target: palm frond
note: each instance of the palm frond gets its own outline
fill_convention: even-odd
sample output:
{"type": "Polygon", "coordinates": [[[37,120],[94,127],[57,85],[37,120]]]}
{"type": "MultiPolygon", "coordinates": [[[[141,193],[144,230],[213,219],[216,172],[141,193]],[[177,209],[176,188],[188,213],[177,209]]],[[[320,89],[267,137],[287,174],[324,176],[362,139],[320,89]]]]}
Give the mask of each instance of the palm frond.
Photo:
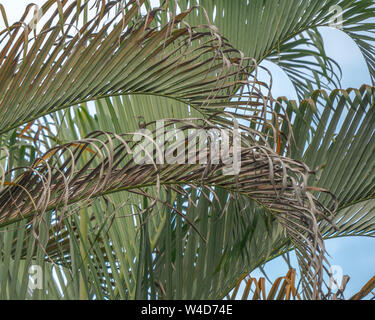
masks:
{"type": "MultiPolygon", "coordinates": [[[[0,226],[6,232],[1,238],[0,260],[5,261],[0,282],[2,297],[47,297],[47,292],[58,298],[74,298],[84,291],[87,297],[131,299],[223,297],[234,287],[239,276],[293,247],[296,251],[303,276],[303,295],[308,298],[323,298],[323,274],[327,267],[323,238],[345,234],[374,234],[373,212],[374,178],[366,168],[366,162],[373,163],[373,123],[374,89],[365,86],[359,90],[336,90],[329,96],[323,91],[316,91],[297,108],[295,103],[282,98],[276,103],[269,94],[270,86],[257,80],[257,61],[272,56],[293,61],[290,65],[285,60],[284,68],[293,78],[305,57],[314,56],[315,84],[319,84],[319,75],[329,79],[334,72],[334,62],[326,57],[317,26],[329,24],[331,4],[342,4],[351,26],[366,20],[373,9],[366,2],[360,7],[353,1],[298,1],[270,3],[257,1],[236,3],[219,1],[207,3],[208,16],[219,11],[216,21],[229,34],[234,31],[221,23],[220,10],[225,14],[237,12],[243,18],[249,8],[253,10],[245,27],[260,25],[260,33],[251,34],[245,52],[254,59],[247,59],[226,40],[204,15],[195,15],[201,7],[182,7],[182,13],[168,16],[163,7],[140,14],[142,4],[149,8],[147,1],[110,1],[96,2],[98,11],[90,21],[81,26],[78,18],[87,12],[81,2],[50,0],[43,7],[44,18],[49,19],[38,34],[25,23],[29,7],[20,22],[0,32],[1,49],[0,54],[0,132],[6,148],[16,148],[24,140],[33,141],[32,147],[19,153],[1,151],[1,157],[0,226]],[[184,150],[176,157],[176,163],[159,163],[156,154],[144,152],[155,142],[135,140],[140,128],[154,136],[158,134],[155,121],[162,119],[171,133],[178,129],[189,138],[188,130],[227,130],[231,139],[236,128],[241,131],[241,152],[236,154],[233,144],[229,150],[229,157],[241,157],[241,170],[228,176],[222,173],[234,169],[224,161],[204,164],[187,164],[187,154],[196,160],[202,152],[212,161],[216,154],[206,146],[191,153],[186,138],[178,142],[164,141],[157,147],[171,151],[184,150]],[[27,291],[28,268],[33,261],[44,267],[47,288],[39,293],[27,291]],[[57,134],[47,128],[49,119],[35,127],[33,120],[48,115],[58,122],[57,134]],[[175,105],[156,111],[149,107],[165,102],[167,97],[173,99],[175,105]],[[86,101],[96,100],[96,116],[88,113],[86,101]],[[336,214],[336,202],[326,188],[338,193],[340,210],[336,214]],[[73,115],[65,109],[75,105],[82,107],[73,115]],[[327,104],[321,115],[315,108],[322,101],[327,104]],[[149,162],[140,164],[133,161],[140,154],[149,162]],[[339,130],[339,124],[347,105],[347,117],[339,130]],[[318,169],[318,179],[314,180],[311,169],[318,169]],[[144,123],[134,120],[145,112],[144,123]],[[279,47],[293,56],[278,54],[279,47]],[[314,48],[308,51],[302,47],[308,44],[314,48]],[[181,289],[172,285],[183,282],[181,289]],[[298,35],[301,41],[291,44],[298,35]]],[[[360,33],[371,29],[368,24],[350,30],[366,42],[361,48],[370,56],[372,36],[360,33]]],[[[265,289],[264,284],[248,280],[248,289],[255,282],[257,298],[265,289]]],[[[313,85],[300,86],[297,77],[295,83],[305,95],[313,85]]],[[[243,36],[242,30],[232,37],[239,42],[243,36]]]]}
{"type": "MultiPolygon", "coordinates": [[[[279,99],[291,117],[296,118],[293,122],[293,129],[296,139],[295,143],[291,150],[291,157],[303,161],[310,167],[316,170],[316,176],[310,180],[310,184],[322,188],[326,188],[336,195],[339,203],[338,210],[334,220],[339,229],[334,230],[322,221],[321,228],[324,235],[329,238],[337,236],[354,235],[361,235],[374,236],[375,228],[374,212],[375,180],[375,139],[374,133],[375,125],[375,91],[373,87],[364,86],[359,89],[335,90],[330,93],[323,91],[315,91],[310,98],[301,102],[300,106],[296,109],[296,103],[285,98],[279,99]],[[319,99],[324,106],[324,110],[320,113],[316,106],[319,99]]],[[[325,195],[316,195],[321,202],[327,204],[325,195]]]]}
{"type": "MultiPolygon", "coordinates": [[[[156,17],[167,14],[159,9],[155,9],[144,16],[138,15],[139,7],[145,1],[129,1],[122,10],[117,10],[120,1],[113,1],[104,5],[98,14],[87,23],[80,27],[79,19],[84,10],[77,11],[77,1],[49,1],[42,7],[43,19],[49,19],[38,34],[31,29],[25,20],[32,6],[28,6],[26,12],[19,22],[0,32],[1,39],[0,66],[1,81],[0,96],[0,132],[3,133],[42,116],[86,101],[122,94],[148,94],[172,97],[207,113],[207,105],[218,108],[233,95],[238,86],[248,82],[248,73],[255,67],[251,60],[246,59],[223,38],[219,34],[214,26],[207,24],[196,27],[191,27],[183,21],[195,8],[189,9],[167,21],[162,25],[158,24],[156,17]]],[[[262,99],[261,95],[253,90],[253,98],[262,99]]],[[[255,80],[251,85],[263,85],[255,80]]]]}
{"type": "MultiPolygon", "coordinates": [[[[375,79],[374,63],[374,23],[371,19],[375,16],[375,9],[371,0],[326,0],[322,1],[300,0],[281,1],[243,0],[234,1],[218,0],[182,0],[177,2],[182,11],[190,5],[201,5],[211,20],[231,42],[234,46],[242,51],[245,55],[253,58],[259,63],[265,59],[278,64],[290,78],[301,98],[315,89],[333,88],[337,84],[340,77],[340,67],[325,53],[324,44],[317,28],[335,26],[334,16],[338,7],[342,12],[342,19],[343,23],[341,31],[350,36],[356,43],[364,56],[373,80],[375,79]],[[308,70],[307,65],[312,67],[308,70]]],[[[205,14],[189,16],[188,21],[193,24],[201,23],[205,14]]]]}
{"type": "Polygon", "coordinates": [[[363,299],[371,293],[375,288],[375,277],[373,277],[373,278],[369,280],[363,288],[356,294],[349,299],[351,300],[361,300],[363,299]]]}
{"type": "MultiPolygon", "coordinates": [[[[242,300],[248,300],[251,292],[252,294],[252,300],[292,300],[290,299],[298,300],[302,300],[295,285],[296,275],[296,270],[290,269],[286,276],[277,278],[272,284],[272,286],[267,295],[266,288],[266,282],[265,278],[259,278],[258,280],[247,275],[243,275],[238,281],[236,286],[232,293],[231,298],[233,300],[237,298],[241,288],[241,286],[245,286],[242,296],[242,300]],[[254,283],[254,288],[252,291],[252,286],[254,283]]],[[[340,289],[338,289],[336,293],[329,291],[324,299],[331,300],[345,300],[344,293],[346,286],[350,279],[348,276],[344,276],[340,289]]],[[[361,300],[367,297],[375,287],[375,277],[373,277],[359,292],[350,298],[350,300],[361,300]]]]}
{"type": "MultiPolygon", "coordinates": [[[[309,169],[303,164],[278,155],[269,147],[257,144],[251,129],[242,140],[243,145],[240,152],[241,166],[239,174],[234,176],[223,176],[224,170],[233,170],[233,164],[227,164],[224,160],[217,164],[182,164],[186,159],[186,154],[192,155],[185,139],[178,142],[185,152],[179,155],[181,164],[158,164],[157,154],[145,154],[146,159],[150,156],[150,164],[139,164],[133,159],[153,145],[153,141],[146,141],[141,150],[133,138],[137,134],[121,135],[97,132],[80,141],[75,141],[49,150],[29,168],[19,174],[13,173],[14,178],[2,192],[0,196],[1,210],[1,225],[4,226],[26,218],[41,222],[45,212],[52,210],[66,211],[68,205],[79,202],[86,202],[92,199],[125,190],[151,198],[153,206],[159,198],[147,194],[145,187],[156,186],[157,194],[161,187],[189,185],[218,187],[247,196],[272,211],[294,241],[307,270],[313,268],[318,275],[322,272],[321,266],[324,259],[324,246],[317,228],[317,217],[329,220],[332,212],[314,199],[308,186],[304,184],[309,175],[309,169]]],[[[177,124],[184,133],[192,129],[212,130],[218,128],[204,120],[201,125],[193,125],[187,120],[171,120],[165,125],[174,131],[177,124]]],[[[208,159],[214,159],[213,149],[203,145],[202,149],[194,150],[193,159],[199,159],[202,153],[208,155],[208,159]]],[[[316,273],[312,273],[309,281],[318,281],[316,273]]],[[[314,282],[313,289],[320,287],[314,282]]],[[[158,142],[159,137],[156,130],[156,137],[158,142]]],[[[232,148],[231,155],[236,155],[232,148]]],[[[247,128],[240,126],[243,131],[247,128]]]]}
{"type": "Polygon", "coordinates": [[[265,278],[259,278],[258,280],[247,275],[242,276],[238,281],[236,286],[232,293],[231,298],[234,301],[237,297],[242,285],[246,285],[242,295],[242,300],[248,300],[251,292],[252,294],[252,300],[302,300],[297,290],[295,285],[296,275],[296,270],[290,269],[286,276],[277,278],[272,285],[267,295],[266,282],[265,278]],[[253,283],[255,288],[252,290],[253,283]]]}

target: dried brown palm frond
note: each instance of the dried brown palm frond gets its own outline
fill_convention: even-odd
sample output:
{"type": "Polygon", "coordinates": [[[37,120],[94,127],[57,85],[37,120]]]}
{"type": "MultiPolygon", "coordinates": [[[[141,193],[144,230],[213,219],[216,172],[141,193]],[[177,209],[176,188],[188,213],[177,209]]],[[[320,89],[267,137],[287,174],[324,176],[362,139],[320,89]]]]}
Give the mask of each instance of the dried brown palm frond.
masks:
{"type": "Polygon", "coordinates": [[[245,285],[241,299],[244,300],[250,299],[249,298],[250,293],[253,293],[252,300],[301,300],[301,297],[297,290],[295,283],[296,277],[296,269],[290,269],[286,276],[277,278],[273,283],[267,295],[266,278],[259,278],[258,280],[247,275],[243,275],[238,281],[236,286],[233,291],[231,295],[231,300],[237,299],[240,289],[241,285],[245,285]],[[252,289],[254,283],[254,289],[252,289]]]}
{"type": "MultiPolygon", "coordinates": [[[[43,6],[42,18],[48,21],[38,31],[27,23],[27,12],[31,13],[32,7],[28,7],[20,22],[0,32],[0,132],[9,134],[11,128],[18,128],[19,137],[24,137],[37,117],[91,100],[114,101],[123,108],[129,107],[128,103],[118,103],[120,95],[148,95],[173,98],[183,109],[190,105],[205,119],[165,120],[172,133],[176,127],[185,132],[191,129],[225,129],[242,131],[241,170],[235,175],[227,176],[222,173],[233,167],[223,162],[208,164],[158,164],[153,154],[148,165],[133,162],[138,144],[131,140],[136,134],[118,125],[115,134],[99,125],[91,135],[80,134],[67,144],[56,140],[58,147],[44,149],[48,138],[39,139],[40,128],[28,139],[34,140],[39,159],[13,166],[13,153],[3,161],[0,197],[0,225],[7,235],[1,238],[5,258],[27,264],[35,257],[42,261],[68,262],[66,274],[75,270],[84,275],[87,262],[96,282],[93,286],[98,297],[146,297],[150,287],[141,283],[149,276],[152,283],[154,264],[165,270],[155,274],[162,296],[173,296],[168,268],[175,269],[171,253],[172,225],[167,228],[169,215],[159,219],[149,215],[158,205],[178,214],[191,227],[177,238],[190,241],[196,234],[211,237],[208,257],[196,252],[194,239],[188,246],[190,255],[181,252],[178,280],[182,279],[182,259],[191,267],[187,277],[189,283],[206,281],[207,274],[203,272],[196,278],[196,268],[214,270],[212,255],[220,256],[227,248],[224,241],[215,249],[218,238],[211,235],[218,232],[212,223],[208,233],[194,226],[198,220],[208,219],[206,215],[195,212],[192,219],[173,201],[165,202],[161,195],[165,190],[181,195],[191,203],[186,188],[199,192],[201,198],[208,198],[203,208],[213,205],[210,197],[219,198],[218,194],[225,189],[220,201],[240,197],[257,203],[260,210],[238,210],[242,212],[271,213],[283,227],[286,235],[277,245],[284,246],[284,239],[291,239],[301,264],[304,293],[307,298],[323,298],[322,277],[326,262],[323,240],[318,228],[324,225],[331,231],[334,227],[330,215],[335,212],[335,202],[324,186],[310,187],[313,175],[303,161],[294,161],[297,147],[302,154],[306,146],[300,143],[305,135],[298,114],[294,128],[297,133],[295,142],[287,111],[282,110],[282,101],[275,107],[266,84],[258,81],[256,75],[257,62],[247,58],[232,46],[209,21],[212,12],[199,8],[201,15],[196,15],[195,7],[184,9],[180,15],[174,11],[168,16],[164,9],[175,1],[165,1],[162,7],[141,14],[143,4],[148,7],[147,1],[83,1],[50,0],[43,6]],[[133,196],[137,198],[131,212],[140,219],[127,227],[123,224],[122,237],[114,239],[101,232],[101,218],[110,220],[108,233],[116,212],[133,196]],[[94,221],[99,228],[89,234],[84,231],[84,210],[90,204],[92,209],[98,202],[105,203],[104,214],[90,216],[89,224],[94,221]],[[92,5],[97,11],[83,26],[79,18],[87,15],[87,8],[92,5]],[[166,251],[159,254],[161,244],[156,241],[160,232],[165,233],[166,251]],[[113,199],[123,190],[126,195],[117,208],[113,199]],[[139,221],[144,225],[136,241],[133,232],[139,221]],[[36,238],[41,243],[34,256],[32,238],[36,238]],[[20,226],[13,243],[12,226],[20,226]],[[90,242],[90,254],[84,254],[84,247],[90,242]],[[157,234],[148,239],[149,227],[157,234]],[[241,119],[241,125],[232,122],[233,118],[241,119]],[[113,213],[108,214],[110,203],[114,206],[113,213]],[[203,17],[203,22],[188,24],[203,17]],[[81,256],[71,253],[78,248],[81,256]],[[129,242],[127,233],[134,236],[129,242]],[[25,234],[31,241],[22,239],[25,234]]],[[[310,28],[311,15],[321,17],[327,23],[328,13],[321,14],[323,8],[337,0],[313,6],[309,12],[288,10],[294,6],[283,1],[274,5],[248,7],[259,19],[267,12],[277,17],[281,8],[286,22],[296,20],[297,30],[310,28]]],[[[285,23],[282,35],[266,21],[267,30],[254,30],[254,42],[247,42],[262,58],[275,43],[288,41],[293,23],[285,23]]],[[[319,65],[324,76],[327,69],[326,61],[319,65]]],[[[352,0],[345,8],[359,10],[352,0]]],[[[303,77],[294,82],[304,89],[303,77]]],[[[8,280],[3,276],[0,280],[3,289],[8,280]]],[[[204,290],[208,295],[213,293],[208,285],[204,290]]],[[[13,281],[9,292],[17,292],[13,281]]],[[[305,7],[311,2],[297,0],[305,7]]],[[[212,150],[206,149],[208,156],[213,159],[212,150]]],[[[229,279],[225,286],[233,287],[233,282],[229,279]]],[[[96,214],[103,209],[98,206],[93,210],[96,214]]],[[[16,274],[7,262],[5,268],[16,274]]],[[[363,11],[370,12],[366,4],[363,11]]],[[[154,128],[152,124],[141,128],[154,128]]],[[[265,251],[256,250],[261,256],[265,251]]],[[[224,206],[228,210],[230,200],[224,206]]],[[[312,52],[303,51],[302,56],[312,52]]],[[[303,102],[302,109],[309,103],[303,102]]],[[[124,122],[133,120],[125,117],[124,122]]],[[[75,130],[73,120],[71,130],[75,130]]],[[[187,152],[184,140],[182,145],[187,152]]]]}
{"type": "MultiPolygon", "coordinates": [[[[211,148],[209,135],[206,144],[195,150],[186,142],[192,129],[208,131],[228,128],[217,126],[208,121],[195,119],[201,124],[192,124],[192,120],[165,120],[166,131],[173,132],[178,128],[185,133],[186,138],[173,143],[167,140],[158,145],[158,131],[154,130],[155,138],[147,136],[141,144],[133,138],[146,133],[137,133],[122,135],[100,132],[93,133],[81,141],[75,141],[49,150],[29,168],[19,168],[7,174],[16,178],[8,182],[0,195],[0,224],[6,225],[18,220],[27,218],[39,223],[43,220],[44,212],[54,210],[63,215],[68,205],[125,190],[146,195],[145,187],[156,186],[156,191],[163,187],[191,185],[199,187],[207,187],[222,188],[249,197],[272,212],[284,227],[301,256],[306,272],[306,286],[312,288],[311,296],[318,297],[322,279],[325,250],[323,242],[317,226],[317,217],[330,221],[335,210],[333,200],[331,208],[326,208],[315,199],[310,188],[305,184],[311,172],[303,163],[279,155],[263,142],[258,143],[251,129],[245,132],[245,127],[240,126],[242,130],[241,148],[237,155],[240,166],[239,174],[223,175],[225,171],[233,170],[234,164],[221,159],[215,163],[215,150],[211,148]],[[164,149],[169,156],[177,149],[183,151],[175,160],[177,164],[169,163],[159,164],[158,153],[148,150],[154,145],[164,149]],[[135,160],[141,152],[148,163],[138,164],[135,160]],[[198,162],[202,154],[206,154],[208,161],[202,164],[198,162]],[[195,159],[197,164],[189,164],[189,159],[195,159]]],[[[227,158],[236,158],[236,145],[232,141],[227,158]]],[[[148,196],[154,198],[151,206],[157,204],[158,196],[148,196]]]]}
{"type": "MultiPolygon", "coordinates": [[[[266,284],[266,279],[262,277],[258,279],[250,277],[249,275],[243,275],[238,281],[231,295],[232,300],[237,299],[242,285],[246,285],[243,291],[241,299],[245,300],[249,299],[250,293],[252,293],[252,300],[301,300],[301,297],[296,286],[296,269],[290,269],[286,276],[277,278],[272,284],[272,286],[267,295],[266,284]]],[[[335,292],[329,291],[324,298],[328,300],[345,300],[344,292],[350,279],[348,276],[344,276],[340,288],[335,292]]],[[[375,277],[372,277],[361,290],[350,298],[350,300],[361,300],[367,297],[375,287],[375,277]]]]}
{"type": "MultiPolygon", "coordinates": [[[[143,16],[139,14],[140,7],[144,1],[129,1],[125,7],[118,7],[119,1],[110,2],[101,7],[95,17],[82,26],[78,25],[80,16],[86,12],[80,1],[68,1],[50,0],[42,8],[42,18],[47,20],[39,33],[27,23],[27,15],[33,8],[29,6],[20,21],[1,32],[0,73],[2,84],[0,91],[0,132],[4,133],[23,124],[27,125],[20,133],[21,138],[32,125],[33,120],[54,111],[87,101],[123,94],[148,94],[169,97],[190,105],[214,122],[225,123],[240,109],[252,112],[255,116],[241,115],[247,120],[251,119],[255,126],[253,131],[262,141],[264,132],[273,127],[268,115],[274,115],[269,103],[270,97],[262,95],[267,86],[256,79],[248,80],[250,72],[256,68],[256,62],[246,58],[229,44],[210,23],[193,28],[182,20],[194,10],[194,7],[161,23],[157,18],[160,10],[156,9],[143,16]],[[218,111],[229,108],[231,113],[224,117],[217,117],[218,111]],[[238,101],[229,101],[235,97],[238,101]]],[[[126,157],[119,145],[105,145],[120,137],[105,133],[89,135],[88,140],[70,143],[48,151],[29,168],[10,170],[2,181],[4,195],[10,191],[12,199],[3,198],[3,226],[27,217],[35,222],[44,223],[45,213],[66,208],[68,204],[103,195],[118,190],[133,190],[145,186],[137,184],[151,172],[149,182],[157,186],[172,182],[167,179],[176,166],[163,167],[163,181],[154,166],[131,167],[134,180],[118,176],[117,184],[110,180],[121,172],[116,172],[117,157],[126,157]],[[81,167],[78,162],[87,160],[86,155],[94,157],[81,167]],[[136,177],[140,169],[145,170],[141,177],[136,177]],[[107,137],[107,141],[98,139],[97,135],[107,137]]],[[[220,180],[220,166],[216,166],[215,171],[199,168],[189,180],[200,185],[206,176],[220,180]]],[[[35,238],[40,239],[36,226],[32,231],[35,238]]],[[[233,180],[227,187],[233,187],[233,180]]]]}
{"type": "MultiPolygon", "coordinates": [[[[374,292],[373,292],[375,288],[375,276],[371,278],[360,291],[351,297],[350,300],[361,300],[365,298],[369,295],[371,294],[374,296],[375,296],[374,292]]],[[[373,300],[373,296],[372,299],[370,300],[373,300]]]]}

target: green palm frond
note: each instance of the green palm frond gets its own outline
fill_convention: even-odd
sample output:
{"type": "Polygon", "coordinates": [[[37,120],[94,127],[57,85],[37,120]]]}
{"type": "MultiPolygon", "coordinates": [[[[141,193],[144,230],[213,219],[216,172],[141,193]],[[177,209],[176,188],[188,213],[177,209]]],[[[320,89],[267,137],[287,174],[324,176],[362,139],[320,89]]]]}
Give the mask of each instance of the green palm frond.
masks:
{"type": "MultiPolygon", "coordinates": [[[[311,185],[329,190],[336,195],[339,203],[338,211],[334,219],[340,230],[334,230],[323,222],[321,226],[322,232],[329,238],[337,236],[354,235],[360,235],[375,236],[375,228],[374,212],[375,200],[375,142],[374,138],[375,122],[375,89],[365,85],[359,89],[335,90],[330,93],[323,91],[315,91],[310,98],[301,102],[297,110],[294,102],[283,98],[278,99],[285,108],[290,117],[296,116],[292,127],[297,141],[291,149],[291,157],[305,162],[308,166],[316,171],[316,176],[309,181],[311,185]],[[325,107],[321,115],[316,106],[319,99],[325,107]]],[[[317,196],[323,203],[328,199],[322,194],[317,196]]]]}
{"type": "Polygon", "coordinates": [[[337,88],[341,87],[340,83],[341,75],[341,68],[334,60],[326,55],[322,36],[317,28],[312,28],[300,34],[292,40],[280,45],[274,53],[267,57],[267,61],[271,61],[277,65],[287,74],[295,89],[298,97],[301,100],[309,95],[315,89],[321,88],[324,89],[337,88]]]}
{"type": "MultiPolygon", "coordinates": [[[[354,0],[326,0],[322,1],[304,0],[277,1],[247,0],[230,1],[222,0],[183,0],[177,2],[182,11],[190,5],[200,5],[224,36],[231,40],[232,44],[246,55],[253,58],[259,63],[265,59],[276,63],[285,71],[292,81],[301,99],[314,89],[324,88],[328,85],[333,89],[340,77],[340,68],[325,52],[321,37],[317,28],[334,26],[336,22],[334,20],[337,8],[342,9],[342,19],[343,23],[341,31],[346,33],[356,42],[366,61],[373,81],[375,77],[374,21],[370,20],[375,16],[375,9],[371,0],[358,1],[354,0]],[[306,66],[310,64],[310,71],[306,66]]],[[[194,24],[202,23],[205,15],[201,14],[188,17],[188,21],[194,24]]]]}
{"type": "Polygon", "coordinates": [[[145,1],[129,1],[124,11],[117,11],[116,1],[105,4],[102,10],[112,18],[105,20],[100,12],[82,27],[76,27],[80,17],[77,13],[77,1],[50,1],[43,8],[43,18],[49,20],[36,35],[31,28],[25,27],[25,17],[19,22],[1,32],[0,75],[0,110],[1,115],[0,132],[4,132],[57,110],[87,101],[122,94],[146,94],[172,97],[206,112],[208,105],[218,108],[233,95],[236,88],[246,82],[250,71],[253,67],[251,61],[246,59],[224,39],[217,32],[213,26],[207,25],[193,28],[182,22],[194,9],[188,9],[160,27],[156,21],[156,16],[166,14],[157,9],[143,17],[138,15],[139,5],[145,1]]]}

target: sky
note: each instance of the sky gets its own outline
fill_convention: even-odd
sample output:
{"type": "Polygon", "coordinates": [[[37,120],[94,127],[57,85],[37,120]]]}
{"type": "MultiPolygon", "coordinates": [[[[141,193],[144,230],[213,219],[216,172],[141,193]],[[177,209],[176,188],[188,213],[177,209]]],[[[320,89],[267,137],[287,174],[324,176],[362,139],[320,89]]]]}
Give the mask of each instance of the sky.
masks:
{"type": "MultiPolygon", "coordinates": [[[[346,290],[346,297],[350,297],[361,289],[369,279],[375,275],[375,239],[371,238],[351,238],[332,239],[326,242],[326,248],[331,257],[330,261],[331,265],[335,265],[340,267],[345,275],[349,275],[351,279],[346,290]]],[[[363,84],[371,84],[370,77],[363,57],[354,42],[346,35],[340,31],[332,28],[321,28],[320,30],[323,36],[327,53],[328,55],[336,60],[342,68],[343,73],[342,84],[343,90],[352,87],[358,88],[363,84]]],[[[291,83],[285,74],[276,66],[269,63],[263,64],[271,71],[274,82],[272,92],[274,97],[282,96],[286,96],[291,99],[296,99],[296,94],[291,83]]],[[[46,0],[0,0],[0,3],[5,7],[8,19],[10,24],[14,23],[22,14],[27,4],[32,3],[39,5],[43,4],[46,0]]],[[[265,270],[271,280],[275,279],[286,274],[288,268],[284,262],[280,259],[276,259],[267,264],[265,270]]],[[[263,275],[258,269],[252,273],[252,277],[259,277],[263,275]]],[[[0,15],[0,30],[4,28],[3,20],[0,15]]]]}

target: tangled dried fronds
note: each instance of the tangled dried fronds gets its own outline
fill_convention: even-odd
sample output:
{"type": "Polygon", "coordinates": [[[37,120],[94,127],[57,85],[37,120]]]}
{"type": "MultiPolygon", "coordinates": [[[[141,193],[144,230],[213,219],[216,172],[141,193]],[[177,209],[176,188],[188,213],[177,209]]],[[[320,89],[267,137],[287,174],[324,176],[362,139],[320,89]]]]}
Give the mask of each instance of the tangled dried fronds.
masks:
{"type": "Polygon", "coordinates": [[[298,292],[295,284],[296,276],[296,269],[290,269],[286,276],[277,278],[273,284],[267,295],[266,280],[264,277],[258,279],[250,277],[247,275],[243,275],[238,281],[232,293],[231,298],[233,300],[237,299],[238,293],[242,284],[246,284],[241,300],[248,300],[251,292],[253,293],[252,300],[302,300],[298,292]],[[251,289],[254,283],[254,290],[251,289]]]}
{"type": "MultiPolygon", "coordinates": [[[[301,297],[296,286],[296,269],[290,269],[286,276],[277,278],[272,284],[272,286],[267,295],[266,284],[266,279],[262,277],[258,279],[250,277],[249,275],[243,275],[238,281],[232,293],[231,298],[233,300],[238,298],[238,293],[240,289],[241,285],[245,284],[245,289],[242,295],[242,300],[248,300],[251,292],[253,295],[251,300],[301,300],[301,297]]],[[[348,276],[344,276],[341,282],[340,288],[334,293],[330,288],[324,298],[327,300],[346,300],[344,296],[344,292],[350,279],[348,276]]],[[[352,296],[349,300],[361,300],[367,297],[375,287],[375,278],[373,276],[359,292],[352,296]]],[[[334,285],[338,287],[338,284],[334,285]]]]}
{"type": "MultiPolygon", "coordinates": [[[[323,242],[317,226],[317,217],[331,221],[332,211],[320,204],[314,197],[311,189],[305,184],[311,172],[303,163],[286,158],[276,153],[267,145],[257,142],[252,131],[239,126],[242,130],[241,148],[237,149],[234,136],[229,130],[230,143],[226,157],[218,157],[211,143],[213,139],[209,134],[195,150],[187,141],[191,138],[192,130],[203,132],[229,128],[219,127],[206,120],[200,120],[200,124],[192,124],[192,120],[165,120],[166,132],[174,133],[160,143],[157,129],[153,131],[155,138],[149,136],[144,132],[120,135],[97,131],[81,141],[76,141],[49,150],[29,168],[17,169],[7,175],[16,177],[0,193],[0,223],[4,225],[21,218],[29,218],[40,222],[45,211],[54,210],[63,214],[69,204],[84,201],[122,190],[143,194],[147,194],[144,188],[155,185],[156,189],[187,185],[221,188],[247,196],[273,212],[293,241],[304,262],[309,286],[317,290],[322,272],[325,251],[323,242]],[[159,153],[152,150],[153,145],[167,157],[172,156],[177,149],[179,154],[173,158],[176,163],[160,162],[159,153]],[[233,172],[235,163],[226,161],[237,156],[240,166],[238,174],[223,175],[223,172],[233,172]],[[178,128],[187,138],[176,140],[178,128]],[[135,159],[143,154],[145,164],[139,164],[135,159]],[[203,154],[207,156],[207,163],[198,163],[203,154]],[[145,137],[139,142],[141,136],[145,137]]],[[[150,129],[155,124],[149,124],[150,129]]],[[[157,202],[157,195],[153,203],[157,202]]]]}

